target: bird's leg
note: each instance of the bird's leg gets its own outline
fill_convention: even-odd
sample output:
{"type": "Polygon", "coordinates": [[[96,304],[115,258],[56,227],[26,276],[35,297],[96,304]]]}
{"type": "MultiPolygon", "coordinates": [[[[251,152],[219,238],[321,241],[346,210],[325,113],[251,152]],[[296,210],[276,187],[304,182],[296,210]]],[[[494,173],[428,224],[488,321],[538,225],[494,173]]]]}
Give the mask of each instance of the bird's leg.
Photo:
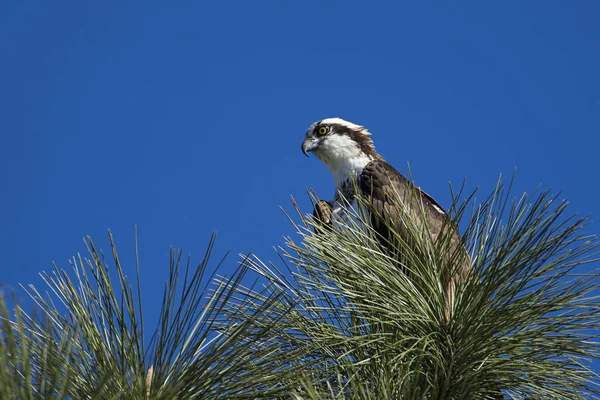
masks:
{"type": "Polygon", "coordinates": [[[332,201],[333,209],[333,214],[347,214],[343,211],[348,211],[352,208],[354,201],[355,193],[351,182],[352,181],[348,180],[343,183],[341,188],[336,190],[334,197],[332,201]]]}

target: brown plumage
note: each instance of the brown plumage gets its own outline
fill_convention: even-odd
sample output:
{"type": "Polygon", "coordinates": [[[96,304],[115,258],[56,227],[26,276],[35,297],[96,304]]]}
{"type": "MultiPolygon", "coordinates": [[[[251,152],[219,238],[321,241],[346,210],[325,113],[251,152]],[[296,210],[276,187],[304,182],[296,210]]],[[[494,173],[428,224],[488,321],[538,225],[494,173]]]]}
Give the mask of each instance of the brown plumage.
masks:
{"type": "Polygon", "coordinates": [[[384,160],[380,158],[367,164],[358,177],[358,185],[362,194],[372,206],[370,214],[371,225],[378,234],[380,245],[395,253],[398,243],[390,227],[396,232],[404,242],[409,244],[415,240],[427,240],[423,237],[414,237],[414,227],[423,233],[428,232],[431,236],[431,240],[439,246],[446,246],[445,250],[444,263],[448,269],[455,268],[442,276],[447,276],[445,316],[446,322],[450,320],[455,300],[457,283],[467,277],[471,270],[471,261],[462,242],[458,228],[451,222],[441,205],[425,192],[414,186],[411,182],[384,160]],[[455,263],[459,263],[458,267],[453,267],[455,263]],[[408,227],[409,222],[413,229],[408,227]],[[410,218],[410,222],[404,220],[410,218]]]}

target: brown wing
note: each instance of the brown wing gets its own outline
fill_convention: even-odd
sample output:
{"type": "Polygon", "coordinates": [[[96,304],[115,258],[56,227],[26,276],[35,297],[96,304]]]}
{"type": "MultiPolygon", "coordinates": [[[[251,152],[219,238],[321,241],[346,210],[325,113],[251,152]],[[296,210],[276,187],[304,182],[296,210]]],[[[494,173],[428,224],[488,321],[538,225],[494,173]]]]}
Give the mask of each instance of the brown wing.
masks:
{"type": "MultiPolygon", "coordinates": [[[[362,194],[371,200],[377,214],[385,217],[402,234],[402,224],[400,212],[391,202],[395,192],[405,205],[415,212],[424,211],[434,240],[440,232],[446,217],[446,213],[441,205],[425,192],[416,187],[405,177],[384,160],[380,159],[367,164],[358,178],[358,184],[362,194]]],[[[384,238],[388,238],[389,233],[384,225],[373,215],[371,219],[374,227],[384,238]]],[[[415,214],[418,220],[422,221],[422,215],[415,214]]]]}
{"type": "MultiPolygon", "coordinates": [[[[413,219],[410,223],[420,227],[426,220],[432,238],[435,242],[444,227],[451,228],[450,245],[447,260],[459,260],[458,267],[445,278],[447,290],[446,301],[446,322],[450,320],[453,308],[457,281],[464,279],[471,272],[471,262],[456,227],[448,225],[447,216],[442,206],[426,193],[415,186],[406,178],[383,159],[379,159],[367,164],[358,178],[358,185],[363,195],[371,201],[374,209],[371,215],[372,226],[379,235],[379,240],[383,247],[394,250],[393,240],[390,234],[388,226],[392,226],[397,233],[409,244],[413,240],[420,240],[409,233],[406,227],[407,222],[401,219],[409,217],[413,219]],[[404,214],[392,201],[395,193],[410,212],[404,214]],[[388,225],[382,222],[382,218],[387,219],[388,225]]],[[[454,261],[447,265],[456,265],[454,261]]]]}

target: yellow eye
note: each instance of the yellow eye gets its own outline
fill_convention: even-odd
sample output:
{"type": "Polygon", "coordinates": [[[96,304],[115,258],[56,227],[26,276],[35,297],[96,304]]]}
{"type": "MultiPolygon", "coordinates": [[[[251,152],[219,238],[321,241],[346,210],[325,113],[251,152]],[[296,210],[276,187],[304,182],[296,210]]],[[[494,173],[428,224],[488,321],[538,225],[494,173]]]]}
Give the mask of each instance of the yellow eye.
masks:
{"type": "Polygon", "coordinates": [[[323,126],[318,129],[318,133],[321,137],[322,136],[326,135],[328,131],[327,127],[323,126]]]}

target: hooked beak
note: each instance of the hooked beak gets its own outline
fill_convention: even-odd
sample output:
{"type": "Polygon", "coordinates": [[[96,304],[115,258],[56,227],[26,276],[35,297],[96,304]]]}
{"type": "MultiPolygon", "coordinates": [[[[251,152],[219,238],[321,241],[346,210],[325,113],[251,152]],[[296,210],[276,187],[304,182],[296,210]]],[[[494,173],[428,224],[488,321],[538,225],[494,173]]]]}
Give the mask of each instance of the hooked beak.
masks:
{"type": "Polygon", "coordinates": [[[303,142],[301,146],[302,152],[308,157],[309,157],[308,152],[314,151],[318,146],[319,145],[319,141],[313,138],[306,138],[303,142]]]}

